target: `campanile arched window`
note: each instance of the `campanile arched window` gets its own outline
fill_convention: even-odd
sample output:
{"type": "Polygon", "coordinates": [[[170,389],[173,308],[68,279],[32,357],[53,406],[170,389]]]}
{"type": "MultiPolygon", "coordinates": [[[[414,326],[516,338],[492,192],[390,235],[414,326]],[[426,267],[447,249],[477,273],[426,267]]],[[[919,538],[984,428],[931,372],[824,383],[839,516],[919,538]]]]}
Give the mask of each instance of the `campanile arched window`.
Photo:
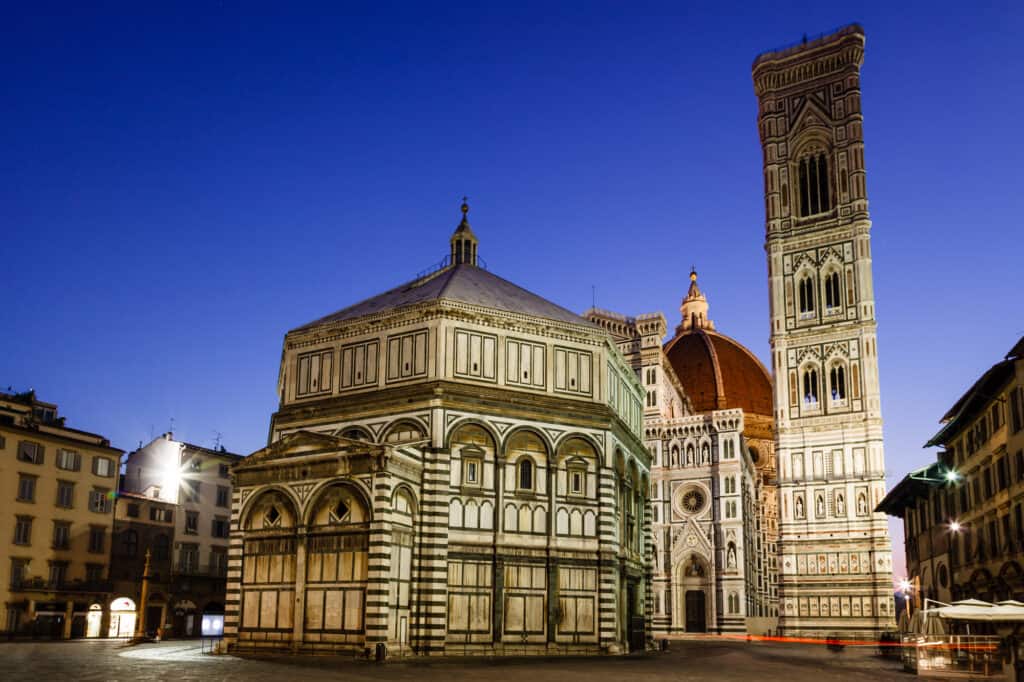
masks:
{"type": "Polygon", "coordinates": [[[813,314],[815,307],[814,283],[811,275],[805,275],[799,280],[798,287],[799,309],[802,316],[813,314]]]}
{"type": "Polygon", "coordinates": [[[833,366],[830,372],[830,392],[833,400],[845,400],[846,396],[846,387],[845,368],[838,364],[833,366]]]}
{"type": "Polygon", "coordinates": [[[808,368],[804,371],[803,378],[804,402],[808,404],[817,404],[818,400],[818,375],[816,369],[812,368],[808,368]]]}
{"type": "Polygon", "coordinates": [[[800,216],[803,217],[826,212],[830,209],[828,162],[824,152],[819,151],[810,153],[799,160],[798,173],[800,192],[800,216]]]}
{"type": "Polygon", "coordinates": [[[825,308],[828,310],[839,308],[841,304],[840,297],[840,284],[838,272],[832,272],[826,276],[824,282],[825,308]]]}

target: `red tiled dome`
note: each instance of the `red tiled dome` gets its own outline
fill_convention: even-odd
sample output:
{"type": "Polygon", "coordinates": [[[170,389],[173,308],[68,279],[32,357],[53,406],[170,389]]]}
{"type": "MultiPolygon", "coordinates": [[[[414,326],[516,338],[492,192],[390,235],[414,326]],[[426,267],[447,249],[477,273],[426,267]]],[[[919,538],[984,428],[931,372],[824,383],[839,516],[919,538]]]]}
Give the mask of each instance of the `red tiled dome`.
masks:
{"type": "Polygon", "coordinates": [[[749,414],[772,416],[773,406],[771,377],[765,367],[750,351],[733,339],[708,329],[696,328],[679,332],[664,348],[667,356],[696,412],[705,412],[713,410],[740,408],[749,414]]]}

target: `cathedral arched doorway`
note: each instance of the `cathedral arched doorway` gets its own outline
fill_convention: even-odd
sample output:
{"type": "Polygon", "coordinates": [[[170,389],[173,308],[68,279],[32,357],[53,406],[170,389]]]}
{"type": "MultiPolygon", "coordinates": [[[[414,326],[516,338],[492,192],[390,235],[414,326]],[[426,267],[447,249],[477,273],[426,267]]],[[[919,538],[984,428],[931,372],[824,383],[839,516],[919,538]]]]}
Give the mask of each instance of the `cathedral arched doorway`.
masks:
{"type": "Polygon", "coordinates": [[[706,609],[706,599],[704,590],[686,590],[685,595],[685,628],[687,632],[707,632],[706,609]]]}
{"type": "Polygon", "coordinates": [[[679,563],[674,571],[675,613],[673,627],[688,632],[708,632],[713,626],[709,617],[711,610],[710,586],[711,582],[709,563],[696,553],[692,553],[679,563]]]}

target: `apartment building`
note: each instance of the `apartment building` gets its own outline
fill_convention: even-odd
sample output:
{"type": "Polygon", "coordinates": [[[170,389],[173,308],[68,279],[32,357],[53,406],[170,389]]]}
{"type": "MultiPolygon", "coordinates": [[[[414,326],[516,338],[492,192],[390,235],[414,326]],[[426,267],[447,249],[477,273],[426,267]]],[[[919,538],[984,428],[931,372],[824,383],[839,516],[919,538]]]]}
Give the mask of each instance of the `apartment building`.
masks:
{"type": "Polygon", "coordinates": [[[122,490],[115,501],[113,535],[111,546],[111,572],[112,592],[119,608],[112,616],[109,631],[112,636],[131,636],[136,630],[137,620],[144,613],[143,632],[153,637],[159,631],[166,635],[173,631],[173,613],[170,609],[173,547],[177,504],[122,490]],[[148,574],[149,581],[147,602],[142,605],[142,577],[148,574]]]}
{"type": "Polygon", "coordinates": [[[104,636],[110,624],[110,583],[108,579],[113,502],[118,486],[118,464],[122,451],[112,447],[106,437],[68,427],[56,404],[43,402],[31,391],[18,394],[0,394],[0,543],[6,549],[0,561],[0,603],[4,609],[1,625],[4,634],[59,638],[104,636]]]}
{"type": "Polygon", "coordinates": [[[127,458],[123,486],[126,492],[176,505],[174,513],[174,537],[171,553],[171,575],[168,599],[169,613],[174,615],[167,633],[180,638],[219,633],[224,609],[231,508],[230,466],[243,457],[220,448],[212,449],[174,439],[172,433],[165,433],[132,453],[127,458]]]}
{"type": "Polygon", "coordinates": [[[941,447],[937,460],[909,474],[888,494],[877,509],[904,519],[908,577],[919,579],[922,596],[943,601],[966,598],[1024,600],[1024,336],[1003,359],[990,367],[956,402],[942,418],[943,426],[925,445],[941,447]]]}

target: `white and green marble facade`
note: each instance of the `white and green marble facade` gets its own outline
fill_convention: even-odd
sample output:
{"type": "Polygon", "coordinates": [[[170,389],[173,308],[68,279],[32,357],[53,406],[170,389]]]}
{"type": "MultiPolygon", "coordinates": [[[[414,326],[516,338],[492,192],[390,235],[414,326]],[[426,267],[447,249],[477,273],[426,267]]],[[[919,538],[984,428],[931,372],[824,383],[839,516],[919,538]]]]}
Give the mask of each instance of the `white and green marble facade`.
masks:
{"type": "Polygon", "coordinates": [[[581,319],[557,320],[442,298],[302,328],[286,335],[280,374],[281,407],[271,420],[269,445],[236,467],[225,637],[230,649],[366,651],[384,643],[390,655],[621,653],[646,645],[651,631],[650,459],[642,440],[642,388],[607,333],[581,319]]]}

